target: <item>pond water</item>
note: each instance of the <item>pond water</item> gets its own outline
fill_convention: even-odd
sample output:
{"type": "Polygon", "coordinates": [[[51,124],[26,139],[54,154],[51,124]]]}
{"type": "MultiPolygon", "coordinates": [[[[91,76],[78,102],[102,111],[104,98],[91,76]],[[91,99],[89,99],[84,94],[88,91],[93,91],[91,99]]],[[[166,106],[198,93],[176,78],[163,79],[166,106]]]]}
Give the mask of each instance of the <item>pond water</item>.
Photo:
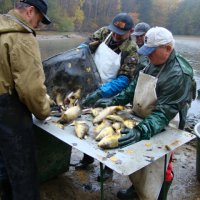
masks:
{"type": "MultiPolygon", "coordinates": [[[[175,38],[176,44],[175,46],[176,50],[186,58],[188,59],[188,60],[191,64],[193,66],[195,79],[197,83],[197,89],[200,89],[200,37],[182,36],[176,36],[175,38]]],[[[199,115],[200,113],[200,101],[199,96],[194,102],[193,100],[191,107],[189,111],[189,113],[194,113],[192,114],[199,115]]]]}
{"type": "MultiPolygon", "coordinates": [[[[197,83],[197,89],[200,89],[200,37],[182,36],[175,36],[175,42],[176,40],[175,46],[176,50],[182,55],[186,58],[187,58],[193,67],[194,71],[195,79],[197,83]]],[[[61,52],[63,52],[76,47],[83,41],[85,40],[85,37],[78,37],[73,36],[69,37],[57,37],[59,38],[54,37],[46,39],[39,39],[39,43],[41,51],[42,59],[44,60],[52,56],[61,52]]],[[[196,100],[192,102],[191,109],[190,107],[189,113],[194,113],[192,114],[199,115],[200,113],[200,99],[197,98],[196,100]]]]}

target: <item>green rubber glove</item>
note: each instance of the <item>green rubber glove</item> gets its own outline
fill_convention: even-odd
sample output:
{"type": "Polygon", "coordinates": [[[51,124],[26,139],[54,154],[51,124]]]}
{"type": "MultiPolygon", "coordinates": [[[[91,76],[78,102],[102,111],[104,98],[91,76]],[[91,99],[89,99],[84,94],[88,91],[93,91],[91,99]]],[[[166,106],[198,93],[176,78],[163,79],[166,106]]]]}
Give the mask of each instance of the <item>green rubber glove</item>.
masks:
{"type": "Polygon", "coordinates": [[[127,128],[125,128],[121,130],[121,134],[125,134],[125,135],[118,139],[118,142],[120,147],[132,144],[137,142],[141,140],[141,132],[135,128],[131,129],[127,128]]]}
{"type": "Polygon", "coordinates": [[[100,99],[95,103],[94,107],[103,107],[103,108],[114,105],[114,101],[113,103],[112,99],[100,99]]]}
{"type": "Polygon", "coordinates": [[[98,89],[92,93],[88,94],[82,101],[81,104],[83,107],[87,107],[91,106],[93,107],[97,100],[100,100],[98,99],[102,98],[102,91],[99,89],[98,89]]]}

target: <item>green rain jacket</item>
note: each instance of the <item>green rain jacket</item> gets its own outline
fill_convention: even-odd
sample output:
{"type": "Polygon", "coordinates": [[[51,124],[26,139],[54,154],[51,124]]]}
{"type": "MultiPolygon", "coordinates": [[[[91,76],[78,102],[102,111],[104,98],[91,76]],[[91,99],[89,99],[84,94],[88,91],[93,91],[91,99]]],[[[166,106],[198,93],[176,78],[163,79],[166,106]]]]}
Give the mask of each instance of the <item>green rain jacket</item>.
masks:
{"type": "Polygon", "coordinates": [[[141,69],[142,71],[145,67],[149,66],[150,61],[149,60],[148,56],[140,55],[139,56],[139,61],[136,68],[135,75],[137,75],[138,74],[141,69]]]}
{"type": "MultiPolygon", "coordinates": [[[[118,76],[120,75],[124,75],[131,79],[132,79],[135,74],[136,67],[138,62],[138,55],[136,45],[132,39],[131,40],[131,37],[127,39],[114,51],[117,52],[121,52],[121,61],[120,68],[118,72],[118,76]]],[[[98,47],[106,38],[110,33],[110,30],[107,29],[107,27],[102,27],[91,35],[86,43],[89,44],[90,49],[92,53],[94,53],[98,47]]],[[[110,39],[109,39],[107,43],[111,42],[110,41],[110,39]]]]}
{"type": "MultiPolygon", "coordinates": [[[[159,134],[179,112],[180,114],[180,118],[184,124],[188,108],[191,102],[195,92],[194,86],[193,73],[192,67],[189,64],[184,58],[176,54],[174,49],[167,61],[165,66],[158,79],[157,86],[156,85],[157,101],[154,110],[135,127],[142,133],[142,139],[150,139],[154,135],[159,134]]],[[[136,86],[139,73],[136,78],[130,83],[128,87],[117,96],[113,98],[112,105],[125,105],[128,103],[133,103],[134,93],[136,86]]],[[[159,72],[162,67],[151,65],[145,69],[144,73],[154,76],[156,76],[159,72]]],[[[178,128],[183,128],[183,123],[180,127],[180,123],[178,128]]],[[[147,96],[143,98],[148,98],[147,96]]]]}
{"type": "Polygon", "coordinates": [[[45,78],[38,44],[37,40],[35,36],[36,34],[32,27],[25,21],[13,10],[6,15],[0,15],[0,81],[0,94],[12,93],[13,90],[16,90],[19,97],[20,101],[26,105],[30,112],[32,112],[37,118],[41,119],[45,119],[49,115],[50,111],[50,106],[48,97],[46,95],[46,88],[44,84],[45,78]]]}

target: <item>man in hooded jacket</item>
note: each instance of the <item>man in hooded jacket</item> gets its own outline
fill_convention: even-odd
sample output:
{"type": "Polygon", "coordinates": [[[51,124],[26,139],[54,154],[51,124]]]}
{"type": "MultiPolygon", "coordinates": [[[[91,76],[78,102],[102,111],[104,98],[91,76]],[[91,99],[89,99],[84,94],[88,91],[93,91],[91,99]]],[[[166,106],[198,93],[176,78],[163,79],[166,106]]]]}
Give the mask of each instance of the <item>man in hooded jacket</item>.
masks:
{"type": "Polygon", "coordinates": [[[6,14],[0,15],[0,87],[0,164],[1,200],[39,200],[39,192],[37,176],[37,172],[35,152],[34,135],[32,128],[33,123],[31,113],[33,113],[37,119],[43,120],[50,114],[50,105],[49,100],[44,83],[45,79],[39,48],[34,28],[37,28],[41,21],[45,24],[49,24],[50,21],[46,14],[47,12],[47,5],[45,1],[41,0],[22,0],[16,4],[15,9],[10,11],[6,14]]]}

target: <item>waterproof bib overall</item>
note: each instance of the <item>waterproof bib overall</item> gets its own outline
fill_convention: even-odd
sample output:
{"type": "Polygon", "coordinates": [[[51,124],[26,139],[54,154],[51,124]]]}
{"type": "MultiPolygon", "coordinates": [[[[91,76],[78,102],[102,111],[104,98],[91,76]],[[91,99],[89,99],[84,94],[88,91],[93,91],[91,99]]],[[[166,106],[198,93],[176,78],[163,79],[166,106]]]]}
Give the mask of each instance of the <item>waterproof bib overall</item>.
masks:
{"type": "Polygon", "coordinates": [[[155,91],[158,78],[144,73],[142,72],[140,72],[135,91],[135,93],[133,101],[133,112],[140,117],[144,118],[145,117],[149,115],[154,107],[157,99],[156,91],[155,91]]]}
{"type": "MultiPolygon", "coordinates": [[[[39,200],[39,193],[38,186],[37,171],[35,151],[35,146],[33,128],[32,116],[26,106],[20,102],[19,97],[15,91],[12,95],[8,94],[4,94],[0,95],[0,155],[5,165],[12,189],[12,199],[15,200],[39,200]]],[[[8,196],[11,196],[11,194],[4,194],[6,195],[5,199],[9,199],[8,196]]],[[[2,179],[7,178],[7,177],[2,177],[2,179]]],[[[6,174],[2,174],[5,176],[6,174]]]]}
{"type": "Polygon", "coordinates": [[[112,35],[112,31],[107,37],[104,42],[101,43],[97,49],[94,55],[94,60],[101,78],[103,84],[111,81],[116,78],[117,75],[120,68],[121,54],[121,53],[119,54],[115,53],[112,49],[108,47],[106,43],[111,36],[112,35]]]}
{"type": "MultiPolygon", "coordinates": [[[[164,180],[164,156],[151,164],[132,174],[129,177],[135,188],[138,195],[141,200],[157,200],[164,180]]],[[[133,112],[137,115],[143,118],[149,115],[155,106],[157,99],[156,90],[156,86],[158,79],[158,78],[165,66],[166,65],[164,65],[156,77],[146,74],[141,71],[139,75],[136,87],[135,92],[133,103],[133,112]]]]}

